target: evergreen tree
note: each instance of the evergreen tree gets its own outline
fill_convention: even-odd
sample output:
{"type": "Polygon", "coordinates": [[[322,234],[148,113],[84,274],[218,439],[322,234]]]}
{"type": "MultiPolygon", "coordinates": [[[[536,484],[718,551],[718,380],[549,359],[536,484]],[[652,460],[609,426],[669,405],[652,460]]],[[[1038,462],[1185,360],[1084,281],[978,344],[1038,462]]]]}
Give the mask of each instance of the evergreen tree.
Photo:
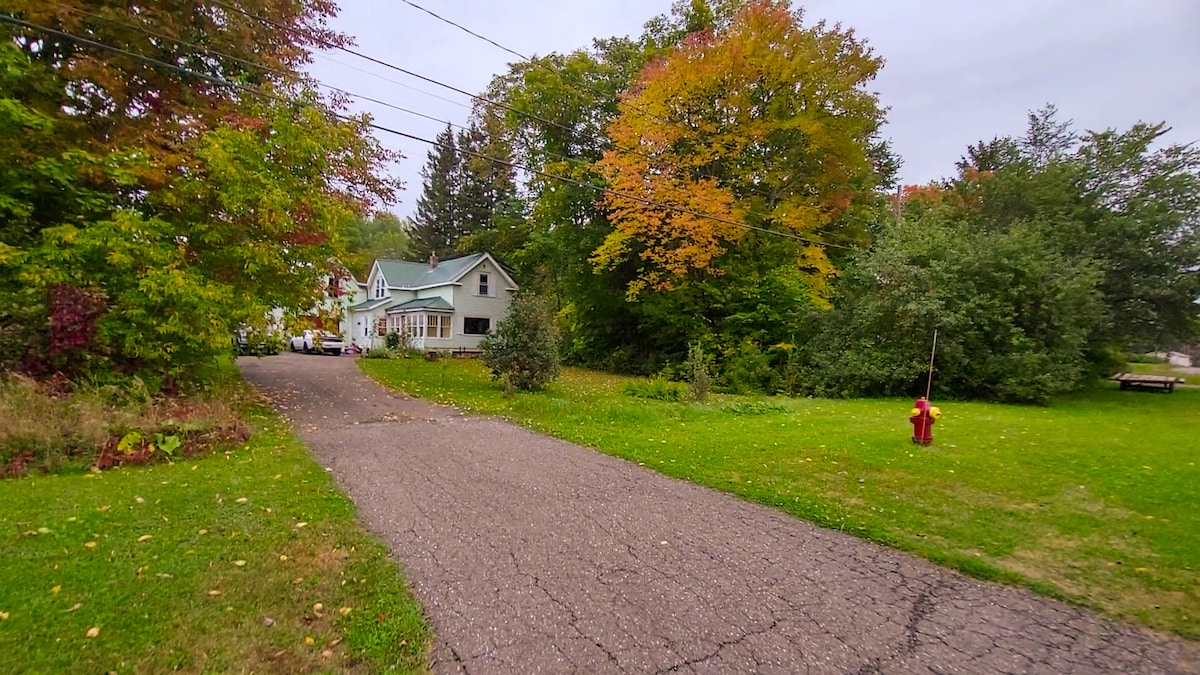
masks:
{"type": "Polygon", "coordinates": [[[422,169],[423,191],[417,202],[411,241],[411,253],[418,259],[427,259],[433,252],[443,257],[454,250],[463,233],[459,207],[462,172],[456,137],[451,126],[447,126],[436,138],[438,144],[429,151],[426,166],[422,169]]]}
{"type": "Polygon", "coordinates": [[[480,111],[480,119],[459,133],[458,141],[461,157],[459,214],[461,231],[471,236],[462,243],[462,249],[494,248],[504,240],[503,232],[518,224],[520,212],[516,191],[511,145],[504,136],[503,121],[490,111],[480,111]]]}

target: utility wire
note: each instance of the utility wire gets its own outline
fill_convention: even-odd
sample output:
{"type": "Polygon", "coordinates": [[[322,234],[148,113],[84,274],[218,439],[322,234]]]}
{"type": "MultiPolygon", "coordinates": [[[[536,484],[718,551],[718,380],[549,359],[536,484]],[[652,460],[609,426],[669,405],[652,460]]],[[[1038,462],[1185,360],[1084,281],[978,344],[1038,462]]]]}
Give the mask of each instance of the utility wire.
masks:
{"type": "MultiPolygon", "coordinates": [[[[295,73],[249,60],[190,42],[149,29],[145,26],[131,23],[89,12],[65,5],[59,5],[62,10],[101,20],[110,24],[123,26],[163,40],[167,40],[195,50],[198,55],[214,55],[268,72],[277,74],[283,78],[294,77],[295,73]]],[[[339,94],[378,104],[416,117],[433,121],[461,131],[470,131],[468,127],[407,108],[394,103],[344,89],[323,82],[317,78],[307,77],[307,81],[339,94]]],[[[568,157],[547,151],[546,155],[565,162],[575,162],[582,161],[577,157],[568,157]]]]}
{"type": "MultiPolygon", "coordinates": [[[[466,96],[475,101],[479,101],[512,113],[567,132],[574,135],[576,130],[560,123],[549,120],[537,115],[462,89],[341,45],[315,35],[308,36],[327,49],[335,49],[387,68],[466,96]]],[[[261,16],[218,0],[210,0],[216,5],[225,9],[286,31],[296,30],[270,18],[261,16]]]]}
{"type": "MultiPolygon", "coordinates": [[[[660,208],[731,225],[749,230],[796,240],[818,246],[856,250],[850,247],[811,239],[790,233],[752,225],[722,217],[664,203],[543,171],[514,162],[459,148],[458,152],[546,178],[660,208]]],[[[293,99],[263,91],[257,88],[192,70],[97,41],[17,18],[7,14],[0,14],[0,21],[63,38],[126,56],[147,64],[165,68],[215,84],[235,89],[283,103],[295,103],[293,99]]],[[[370,122],[363,122],[338,113],[330,112],[331,116],[344,121],[357,121],[372,129],[437,147],[452,148],[442,143],[370,122]]]]}
{"type": "MultiPolygon", "coordinates": [[[[562,124],[548,120],[539,116],[461,89],[340,45],[315,35],[309,35],[312,39],[329,49],[335,49],[445,88],[470,97],[475,100],[500,108],[518,115],[568,132],[573,135],[575,130],[562,124]]],[[[228,4],[220,0],[210,0],[216,5],[250,18],[286,31],[295,30],[281,23],[228,4]]],[[[412,6],[473,35],[492,43],[496,43],[407,0],[401,0],[412,6]]],[[[634,148],[616,146],[616,150],[629,152],[654,161],[654,156],[634,148]]],[[[673,121],[641,109],[645,113],[669,124],[676,125],[673,121]]],[[[496,44],[502,49],[528,61],[528,58],[515,51],[496,44]]],[[[605,96],[609,95],[583,84],[582,85],[594,94],[605,96]]],[[[562,75],[556,69],[542,66],[550,71],[562,75]]],[[[825,244],[830,246],[858,250],[851,247],[825,244]]],[[[815,231],[816,233],[834,236],[827,232],[815,231]]],[[[861,222],[867,221],[850,217],[861,222]]],[[[547,153],[553,157],[555,153],[547,153]]]]}
{"type": "MultiPolygon", "coordinates": [[[[436,19],[519,58],[523,61],[537,66],[562,77],[563,73],[558,69],[550,66],[541,61],[525,55],[501,44],[461,24],[446,18],[410,0],[400,0],[406,4],[436,19]]],[[[645,115],[669,124],[677,124],[671,120],[655,113],[645,108],[626,101],[626,106],[640,112],[645,115]]],[[[592,94],[605,97],[610,95],[592,87],[585,82],[577,83],[592,94]]]]}

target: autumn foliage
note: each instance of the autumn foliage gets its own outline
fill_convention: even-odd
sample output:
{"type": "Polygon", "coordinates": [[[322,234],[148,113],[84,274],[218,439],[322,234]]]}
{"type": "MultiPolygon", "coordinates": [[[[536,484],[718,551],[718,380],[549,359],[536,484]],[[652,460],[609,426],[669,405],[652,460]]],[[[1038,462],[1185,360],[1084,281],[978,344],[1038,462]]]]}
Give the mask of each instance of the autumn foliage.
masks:
{"type": "Polygon", "coordinates": [[[705,30],[692,34],[667,56],[650,62],[620,103],[620,115],[608,128],[612,146],[597,166],[612,188],[603,200],[615,229],[593,255],[593,263],[602,270],[636,259],[640,273],[626,288],[631,299],[650,291],[667,291],[696,276],[719,277],[727,272],[726,257],[756,228],[793,236],[793,264],[810,276],[817,293],[833,268],[819,240],[825,230],[837,227],[846,209],[870,194],[876,183],[867,148],[883,117],[874,95],[864,89],[883,63],[849,31],[821,23],[804,28],[801,12],[778,0],[764,0],[747,4],[724,31],[705,30]]]}

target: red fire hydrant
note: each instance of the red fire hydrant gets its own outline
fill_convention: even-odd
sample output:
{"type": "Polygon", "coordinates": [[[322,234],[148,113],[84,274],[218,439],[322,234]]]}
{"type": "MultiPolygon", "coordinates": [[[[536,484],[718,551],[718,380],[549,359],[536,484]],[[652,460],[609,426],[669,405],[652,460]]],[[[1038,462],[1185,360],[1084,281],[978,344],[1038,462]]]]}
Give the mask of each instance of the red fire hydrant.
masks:
{"type": "Polygon", "coordinates": [[[910,414],[910,421],[913,426],[912,442],[924,445],[929,445],[933,442],[932,427],[941,414],[940,408],[930,406],[928,401],[923,397],[916,400],[910,414]]]}

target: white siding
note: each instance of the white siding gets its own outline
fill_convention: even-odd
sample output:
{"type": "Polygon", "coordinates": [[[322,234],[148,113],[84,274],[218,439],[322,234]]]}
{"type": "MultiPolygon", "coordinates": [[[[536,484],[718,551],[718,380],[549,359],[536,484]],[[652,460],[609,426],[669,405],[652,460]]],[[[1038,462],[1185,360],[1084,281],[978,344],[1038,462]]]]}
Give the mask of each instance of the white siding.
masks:
{"type": "Polygon", "coordinates": [[[497,324],[507,313],[512,293],[507,290],[508,285],[494,265],[489,261],[485,260],[461,278],[460,284],[453,288],[454,297],[453,304],[455,308],[453,335],[450,347],[476,349],[483,336],[464,334],[464,321],[467,317],[488,318],[490,329],[494,330],[497,324]],[[489,295],[484,296],[479,295],[479,273],[485,269],[488,276],[489,295]]]}

